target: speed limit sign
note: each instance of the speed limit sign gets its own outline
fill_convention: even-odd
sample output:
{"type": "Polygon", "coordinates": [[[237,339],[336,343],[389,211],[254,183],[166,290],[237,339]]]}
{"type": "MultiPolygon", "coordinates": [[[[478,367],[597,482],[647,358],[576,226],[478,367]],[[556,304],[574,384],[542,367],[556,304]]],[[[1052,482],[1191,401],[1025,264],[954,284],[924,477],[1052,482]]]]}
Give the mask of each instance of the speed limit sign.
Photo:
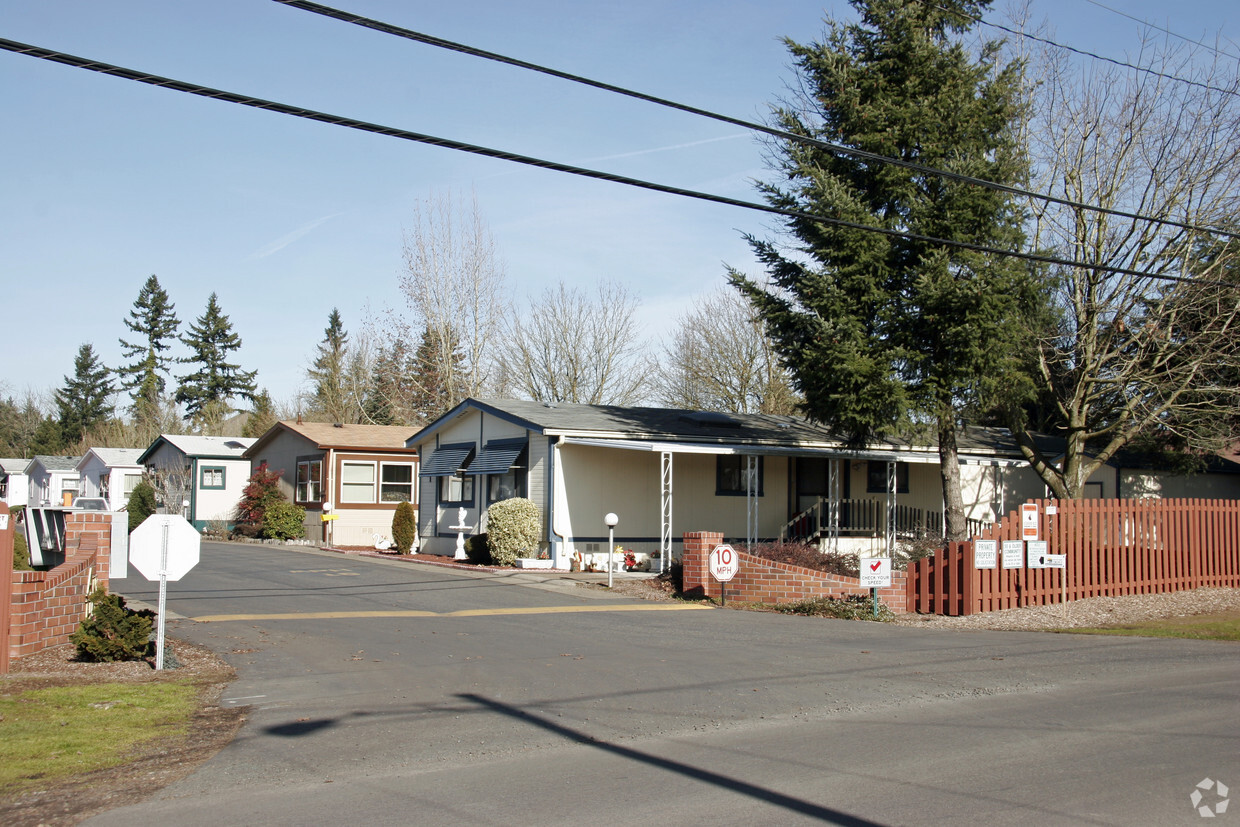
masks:
{"type": "Polygon", "coordinates": [[[739,568],[739,560],[737,552],[729,545],[722,544],[715,547],[709,556],[709,570],[713,577],[720,582],[727,582],[735,576],[739,568]]]}

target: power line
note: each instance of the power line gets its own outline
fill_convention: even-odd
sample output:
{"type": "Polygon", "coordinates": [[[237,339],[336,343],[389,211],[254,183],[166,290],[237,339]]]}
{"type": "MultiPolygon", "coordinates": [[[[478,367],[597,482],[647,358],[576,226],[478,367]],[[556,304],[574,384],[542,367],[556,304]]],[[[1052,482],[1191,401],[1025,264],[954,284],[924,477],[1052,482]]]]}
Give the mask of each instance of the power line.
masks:
{"type": "Polygon", "coordinates": [[[1138,23],[1146,27],[1154,29],[1189,43],[1199,46],[1220,56],[1236,60],[1240,60],[1238,56],[1210,45],[1202,41],[1195,40],[1171,30],[1107,5],[1096,0],[1085,0],[1093,5],[1138,23]]]}
{"type": "MultiPolygon", "coordinates": [[[[949,12],[986,26],[1014,35],[1086,57],[1136,71],[1210,91],[1232,96],[1240,96],[1237,90],[1207,84],[1123,61],[1071,46],[1046,38],[996,23],[959,11],[949,12]]],[[[950,11],[928,0],[917,0],[926,5],[931,5],[943,11],[950,11]]]]}
{"type": "Polygon", "coordinates": [[[1092,205],[944,170],[794,133],[707,110],[466,45],[337,9],[307,0],[273,0],[281,4],[406,39],[536,72],[680,111],[741,127],[785,140],[813,146],[837,154],[894,165],[1011,194],[1121,218],[1143,221],[1198,232],[1207,232],[1240,239],[1240,234],[1178,221],[1092,205]]]}
{"type": "Polygon", "coordinates": [[[1100,265],[1021,251],[999,249],[969,242],[940,238],[875,226],[686,189],[575,166],[468,143],[359,120],[172,79],[11,40],[0,38],[0,49],[69,66],[175,91],[305,119],[573,175],[674,195],[877,234],[1056,266],[1071,267],[1156,280],[1233,287],[1230,283],[1207,281],[1192,277],[1159,274],[1108,265],[1100,265]]]}

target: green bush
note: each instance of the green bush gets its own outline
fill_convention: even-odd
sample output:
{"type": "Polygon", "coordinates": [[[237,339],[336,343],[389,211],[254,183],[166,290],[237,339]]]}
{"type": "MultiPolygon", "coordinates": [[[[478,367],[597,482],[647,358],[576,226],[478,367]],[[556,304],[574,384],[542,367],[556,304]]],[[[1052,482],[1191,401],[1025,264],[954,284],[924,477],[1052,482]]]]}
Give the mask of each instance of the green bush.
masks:
{"type": "Polygon", "coordinates": [[[518,557],[535,557],[538,552],[541,530],[540,511],[534,501],[524,498],[512,498],[494,503],[489,507],[487,524],[489,539],[488,546],[494,564],[500,566],[512,566],[518,557]]]}
{"type": "Polygon", "coordinates": [[[466,537],[465,544],[465,551],[468,561],[474,565],[491,566],[493,563],[489,548],[489,538],[487,532],[466,537]]]}
{"type": "Polygon", "coordinates": [[[151,640],[151,634],[154,627],[155,613],[149,610],[136,611],[126,608],[124,598],[119,595],[109,594],[101,585],[88,597],[93,606],[92,614],[81,622],[78,629],[70,637],[81,660],[104,662],[127,660],[139,660],[152,655],[154,646],[151,640]]]}
{"type": "Polygon", "coordinates": [[[32,569],[30,560],[29,552],[23,530],[15,530],[14,538],[13,559],[13,571],[28,571],[32,569]]]}
{"type": "Polygon", "coordinates": [[[391,528],[393,540],[400,554],[410,554],[416,535],[416,517],[412,504],[407,501],[398,503],[394,514],[391,528]]]}
{"type": "Polygon", "coordinates": [[[877,618],[875,615],[872,597],[864,595],[852,595],[839,598],[823,597],[809,598],[794,602],[774,605],[773,610],[781,613],[855,620],[876,620],[888,622],[894,619],[894,613],[883,603],[879,601],[877,618]]]}
{"type": "Polygon", "coordinates": [[[263,536],[270,539],[284,540],[303,537],[305,530],[305,509],[299,506],[294,505],[286,500],[281,499],[270,503],[265,509],[263,516],[262,529],[263,536]]]}
{"type": "Polygon", "coordinates": [[[149,517],[156,512],[156,491],[149,481],[143,478],[134,488],[130,495],[127,506],[128,518],[128,531],[131,533],[149,517]]]}

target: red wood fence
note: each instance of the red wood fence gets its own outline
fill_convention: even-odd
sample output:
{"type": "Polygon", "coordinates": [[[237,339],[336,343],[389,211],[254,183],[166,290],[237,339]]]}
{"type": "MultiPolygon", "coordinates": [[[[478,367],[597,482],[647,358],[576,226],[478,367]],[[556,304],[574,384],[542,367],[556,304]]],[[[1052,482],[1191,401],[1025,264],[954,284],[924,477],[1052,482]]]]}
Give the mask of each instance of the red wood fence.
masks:
{"type": "MultiPolygon", "coordinates": [[[[1047,553],[1066,555],[1066,568],[976,569],[973,542],[951,543],[931,557],[909,564],[907,588],[909,610],[923,613],[960,615],[1103,596],[1171,592],[1206,587],[1240,587],[1240,501],[1191,499],[1031,501],[1038,506],[1038,537],[1047,542],[1047,553]]],[[[974,540],[1022,540],[1022,514],[1014,512],[974,540]]]]}

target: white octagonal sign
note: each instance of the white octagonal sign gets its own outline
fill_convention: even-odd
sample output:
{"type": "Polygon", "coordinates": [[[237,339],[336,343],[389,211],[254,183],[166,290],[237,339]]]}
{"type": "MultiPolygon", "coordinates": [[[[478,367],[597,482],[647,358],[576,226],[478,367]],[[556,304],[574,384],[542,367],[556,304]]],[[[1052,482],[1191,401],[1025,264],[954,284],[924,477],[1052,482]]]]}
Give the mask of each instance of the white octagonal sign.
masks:
{"type": "Polygon", "coordinates": [[[166,580],[177,581],[194,567],[200,560],[201,535],[182,516],[174,514],[157,514],[149,517],[129,536],[129,564],[133,566],[149,580],[159,580],[165,542],[167,546],[166,580]]]}
{"type": "Polygon", "coordinates": [[[726,582],[732,579],[739,570],[739,556],[731,546],[726,544],[722,544],[715,547],[709,556],[709,571],[719,582],[726,582]]]}

